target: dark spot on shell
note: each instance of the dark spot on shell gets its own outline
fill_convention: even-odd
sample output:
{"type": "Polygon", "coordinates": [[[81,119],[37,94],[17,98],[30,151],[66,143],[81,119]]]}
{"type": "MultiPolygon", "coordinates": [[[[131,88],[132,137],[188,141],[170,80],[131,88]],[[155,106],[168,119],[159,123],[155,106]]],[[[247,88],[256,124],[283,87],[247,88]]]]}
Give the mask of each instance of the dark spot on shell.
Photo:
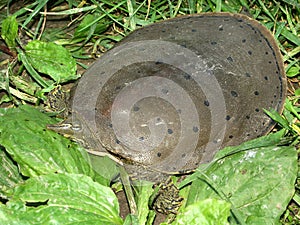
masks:
{"type": "Polygon", "coordinates": [[[116,86],[115,90],[120,90],[121,88],[121,86],[116,86]]]}
{"type": "Polygon", "coordinates": [[[228,122],[231,118],[228,114],[225,119],[226,119],[228,122]]]}
{"type": "Polygon", "coordinates": [[[255,95],[259,95],[259,92],[257,91],[254,92],[255,95]]]}
{"type": "MultiPolygon", "coordinates": [[[[261,38],[259,41],[260,42],[262,42],[261,38]]],[[[255,33],[256,33],[256,32],[255,31],[255,33]]]]}
{"type": "Polygon", "coordinates": [[[261,111],[257,108],[254,110],[257,112],[261,111]]]}
{"type": "Polygon", "coordinates": [[[223,31],[224,30],[223,27],[219,27],[219,31],[223,31]]]}
{"type": "Polygon", "coordinates": [[[187,47],[186,44],[181,44],[179,45],[185,48],[187,47]]]}
{"type": "Polygon", "coordinates": [[[183,110],[179,109],[176,111],[180,114],[183,112],[181,111],[183,110]]]}
{"type": "Polygon", "coordinates": [[[186,157],[186,154],[185,153],[181,155],[182,158],[186,157]]]}
{"type": "Polygon", "coordinates": [[[159,122],[161,121],[161,118],[158,118],[156,119],[158,123],[159,122]]]}
{"type": "Polygon", "coordinates": [[[246,39],[244,39],[243,38],[242,43],[245,43],[246,41],[246,39]]]}
{"type": "Polygon", "coordinates": [[[142,136],[143,137],[139,137],[140,142],[141,141],[144,141],[144,137],[142,136]]]}
{"type": "Polygon", "coordinates": [[[248,54],[251,55],[252,55],[252,51],[248,51],[248,54]]]}
{"type": "Polygon", "coordinates": [[[277,95],[274,95],[274,98],[277,98],[277,95]]]}
{"type": "Polygon", "coordinates": [[[169,90],[165,89],[162,89],[162,93],[164,94],[168,94],[169,90]]]}
{"type": "Polygon", "coordinates": [[[204,103],[204,105],[208,107],[210,105],[208,100],[205,100],[204,103]]]}
{"type": "Polygon", "coordinates": [[[195,29],[190,30],[193,32],[194,32],[198,31],[195,29]]]}
{"type": "Polygon", "coordinates": [[[173,132],[173,130],[169,128],[168,131],[167,129],[168,134],[172,134],[173,132]]]}
{"type": "Polygon", "coordinates": [[[232,139],[233,137],[233,135],[229,135],[229,138],[232,139]]]}
{"type": "Polygon", "coordinates": [[[238,93],[235,91],[231,91],[231,95],[234,97],[238,97],[238,93]]]}
{"type": "Polygon", "coordinates": [[[251,135],[248,133],[245,135],[249,137],[251,135]]]}
{"type": "Polygon", "coordinates": [[[242,24],[241,26],[240,24],[240,28],[243,28],[242,24]]]}
{"type": "Polygon", "coordinates": [[[158,157],[161,157],[161,153],[159,151],[157,154],[158,157]]]}
{"type": "Polygon", "coordinates": [[[167,31],[165,30],[161,30],[162,33],[163,31],[163,33],[167,31]]]}
{"type": "Polygon", "coordinates": [[[231,62],[233,62],[233,58],[229,56],[228,58],[227,56],[227,60],[231,62]]]}
{"type": "Polygon", "coordinates": [[[250,116],[248,115],[246,115],[246,119],[250,119],[250,116]]]}
{"type": "Polygon", "coordinates": [[[266,80],[268,80],[268,77],[266,76],[263,78],[266,80]]]}
{"type": "Polygon", "coordinates": [[[267,63],[272,64],[272,62],[270,61],[267,63]]]}
{"type": "Polygon", "coordinates": [[[216,45],[218,43],[214,41],[210,43],[212,44],[210,45],[216,45]]]}
{"type": "Polygon", "coordinates": [[[141,109],[137,106],[134,106],[133,109],[133,111],[137,111],[136,112],[140,110],[141,109]]]}
{"type": "Polygon", "coordinates": [[[140,74],[142,72],[139,70],[136,72],[140,74]]]}
{"type": "Polygon", "coordinates": [[[109,126],[111,129],[113,127],[112,123],[110,123],[109,126]]]}
{"type": "Polygon", "coordinates": [[[116,143],[119,144],[120,144],[120,142],[117,138],[116,140],[116,143]]]}
{"type": "Polygon", "coordinates": [[[199,131],[199,129],[196,125],[195,127],[194,125],[193,130],[195,133],[199,131]]]}
{"type": "Polygon", "coordinates": [[[190,80],[191,79],[191,75],[187,74],[185,74],[184,77],[186,80],[190,80]]]}
{"type": "Polygon", "coordinates": [[[245,73],[246,77],[251,77],[251,74],[247,72],[245,73]]]}
{"type": "Polygon", "coordinates": [[[155,63],[156,65],[161,64],[162,64],[164,63],[160,61],[156,61],[155,63]]]}
{"type": "Polygon", "coordinates": [[[266,55],[270,54],[268,53],[270,52],[265,52],[266,55]]]}

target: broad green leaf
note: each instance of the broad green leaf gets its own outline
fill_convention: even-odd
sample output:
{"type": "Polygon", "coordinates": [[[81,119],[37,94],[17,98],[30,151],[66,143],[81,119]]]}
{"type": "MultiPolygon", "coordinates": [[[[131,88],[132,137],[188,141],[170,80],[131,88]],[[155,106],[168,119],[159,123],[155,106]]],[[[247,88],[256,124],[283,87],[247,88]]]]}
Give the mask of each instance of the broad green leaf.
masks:
{"type": "Polygon", "coordinates": [[[53,43],[48,43],[36,40],[28,43],[25,47],[26,55],[29,61],[36,70],[42,73],[49,75],[52,79],[58,83],[61,83],[76,79],[79,77],[76,75],[76,62],[74,58],[73,58],[68,50],[61,46],[53,43]]]}
{"type": "Polygon", "coordinates": [[[212,199],[207,199],[205,200],[196,202],[190,205],[183,210],[176,218],[172,225],[182,225],[186,224],[191,225],[229,225],[228,220],[228,218],[230,214],[230,206],[231,206],[228,202],[220,200],[212,199]]]}
{"type": "Polygon", "coordinates": [[[9,48],[13,48],[16,47],[16,43],[15,39],[17,38],[18,34],[18,24],[15,16],[10,16],[3,20],[1,28],[1,36],[9,48]]]}
{"type": "Polygon", "coordinates": [[[32,107],[24,105],[22,107],[10,109],[1,109],[0,124],[0,143],[18,164],[21,173],[25,176],[37,176],[43,174],[58,172],[64,172],[84,174],[94,177],[94,174],[90,166],[87,154],[83,148],[76,144],[52,131],[46,129],[47,124],[56,123],[55,119],[51,118],[32,107]]]}
{"type": "Polygon", "coordinates": [[[199,177],[192,183],[190,193],[188,200],[188,205],[208,198],[225,199],[229,200],[232,204],[235,211],[243,221],[239,221],[248,224],[277,224],[281,215],[294,194],[294,185],[297,174],[297,152],[292,146],[269,146],[249,149],[245,151],[236,152],[219,160],[214,163],[204,171],[198,171],[194,174],[199,177]]]}
{"type": "Polygon", "coordinates": [[[287,72],[287,77],[292,77],[296,76],[300,74],[300,68],[296,66],[294,66],[290,67],[290,68],[287,72]]]}
{"type": "Polygon", "coordinates": [[[20,174],[19,173],[17,166],[14,163],[3,150],[3,149],[0,148],[0,191],[0,195],[3,194],[3,190],[14,187],[17,184],[23,181],[23,180],[20,174]]]}
{"type": "Polygon", "coordinates": [[[6,209],[0,208],[0,224],[15,224],[11,221],[19,220],[20,224],[31,222],[28,224],[111,224],[115,225],[122,224],[122,220],[119,215],[119,205],[116,197],[114,193],[111,189],[96,182],[93,182],[91,178],[84,175],[76,174],[48,174],[28,179],[25,183],[17,186],[13,189],[9,190],[7,194],[10,198],[8,203],[6,203],[8,209],[11,209],[9,214],[6,209]],[[1,217],[4,213],[7,218],[1,217]]]}

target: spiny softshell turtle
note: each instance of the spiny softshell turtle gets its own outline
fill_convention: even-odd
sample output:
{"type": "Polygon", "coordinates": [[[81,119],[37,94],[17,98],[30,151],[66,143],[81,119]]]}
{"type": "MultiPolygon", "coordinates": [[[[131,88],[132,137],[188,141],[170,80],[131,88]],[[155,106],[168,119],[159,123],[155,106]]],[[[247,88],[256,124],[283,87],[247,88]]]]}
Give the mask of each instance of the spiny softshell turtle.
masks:
{"type": "MultiPolygon", "coordinates": [[[[196,169],[199,164],[211,161],[216,152],[226,146],[237,145],[243,142],[263,135],[270,131],[274,123],[262,110],[272,108],[281,113],[286,91],[286,81],[284,69],[279,49],[271,33],[255,20],[240,14],[218,13],[206,13],[197,15],[184,16],[167,20],[144,27],[133,32],[125,38],[114,48],[106,53],[88,69],[79,82],[72,98],[73,121],[84,121],[72,131],[80,139],[84,139],[98,151],[111,153],[134,163],[128,165],[129,170],[139,173],[144,169],[136,169],[135,163],[157,171],[168,173],[196,169]],[[101,145],[100,150],[94,143],[95,139],[101,145]]],[[[155,174],[147,179],[155,180],[155,174]]]]}

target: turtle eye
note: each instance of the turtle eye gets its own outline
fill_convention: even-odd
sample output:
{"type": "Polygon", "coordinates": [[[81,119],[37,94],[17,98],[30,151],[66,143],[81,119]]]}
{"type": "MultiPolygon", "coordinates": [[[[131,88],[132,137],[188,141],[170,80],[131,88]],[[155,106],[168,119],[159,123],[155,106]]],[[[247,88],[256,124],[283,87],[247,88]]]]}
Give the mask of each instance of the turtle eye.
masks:
{"type": "Polygon", "coordinates": [[[75,124],[72,125],[72,130],[77,132],[81,130],[82,128],[80,124],[75,123],[75,124]]]}

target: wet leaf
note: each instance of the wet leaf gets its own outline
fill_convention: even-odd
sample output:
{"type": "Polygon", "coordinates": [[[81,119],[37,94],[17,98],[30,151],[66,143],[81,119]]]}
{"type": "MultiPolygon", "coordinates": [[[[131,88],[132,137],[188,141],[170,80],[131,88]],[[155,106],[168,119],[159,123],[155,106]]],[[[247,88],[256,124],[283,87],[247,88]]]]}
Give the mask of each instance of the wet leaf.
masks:
{"type": "Polygon", "coordinates": [[[171,224],[174,225],[179,225],[183,224],[196,225],[200,224],[203,225],[228,225],[228,218],[230,214],[230,204],[225,201],[218,200],[214,199],[207,199],[205,200],[196,202],[192,204],[187,207],[177,216],[175,221],[171,224]]]}
{"type": "Polygon", "coordinates": [[[94,177],[94,173],[90,165],[88,156],[85,150],[78,145],[52,131],[46,129],[47,124],[56,123],[55,119],[49,117],[45,114],[34,108],[26,105],[23,105],[22,107],[10,109],[1,109],[0,124],[0,143],[18,164],[21,174],[30,177],[49,173],[60,172],[65,172],[83,174],[94,177]]]}
{"type": "Polygon", "coordinates": [[[3,149],[0,148],[0,191],[0,195],[3,194],[4,191],[2,190],[8,189],[13,187],[19,183],[23,181],[23,180],[20,174],[19,173],[17,166],[14,163],[3,150],[3,149]]]}
{"type": "Polygon", "coordinates": [[[8,192],[10,199],[8,203],[6,203],[7,207],[0,205],[0,224],[113,224],[115,225],[122,224],[122,220],[119,216],[119,207],[117,199],[115,195],[111,189],[96,182],[93,182],[91,178],[84,175],[74,174],[48,174],[28,179],[25,183],[17,186],[8,192]]]}
{"type": "Polygon", "coordinates": [[[194,175],[199,176],[192,184],[188,201],[188,205],[208,198],[225,199],[231,202],[236,212],[243,221],[239,221],[248,224],[274,224],[278,223],[280,217],[294,194],[294,184],[297,173],[297,153],[293,147],[289,146],[269,146],[253,148],[247,150],[236,152],[237,147],[233,147],[235,153],[227,156],[219,160],[203,171],[197,171],[194,175]]]}
{"type": "Polygon", "coordinates": [[[48,43],[36,40],[28,43],[25,47],[25,52],[28,60],[36,70],[40,72],[50,76],[55,82],[61,83],[76,79],[79,77],[76,74],[76,62],[74,58],[73,58],[68,50],[61,46],[53,43],[48,43]]]}
{"type": "Polygon", "coordinates": [[[15,16],[10,16],[3,20],[1,28],[1,36],[4,40],[7,46],[10,48],[16,47],[16,43],[15,39],[17,38],[18,34],[18,24],[15,16]]]}

